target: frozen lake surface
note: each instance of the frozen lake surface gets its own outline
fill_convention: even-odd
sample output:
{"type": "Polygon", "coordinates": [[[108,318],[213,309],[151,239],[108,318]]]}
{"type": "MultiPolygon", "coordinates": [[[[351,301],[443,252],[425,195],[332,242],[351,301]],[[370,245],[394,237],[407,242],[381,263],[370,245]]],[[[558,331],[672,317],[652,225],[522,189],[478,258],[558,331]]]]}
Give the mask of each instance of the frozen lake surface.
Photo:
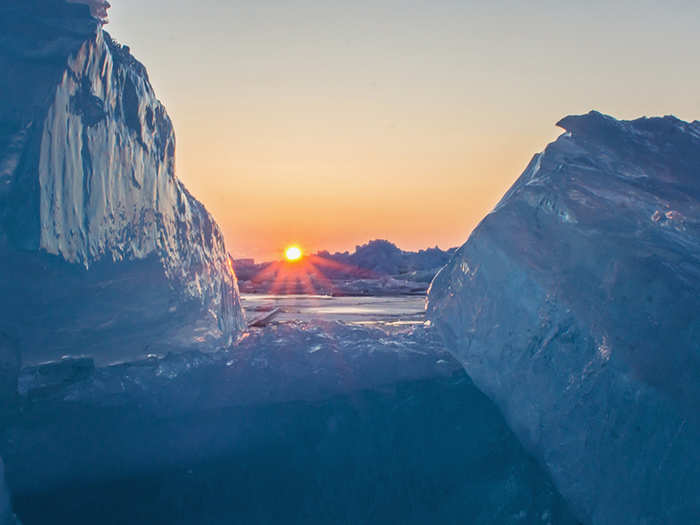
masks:
{"type": "Polygon", "coordinates": [[[421,324],[425,322],[424,308],[425,304],[425,296],[369,297],[337,297],[317,295],[280,295],[242,294],[242,303],[249,321],[253,320],[278,307],[282,310],[274,319],[279,322],[320,320],[340,321],[350,324],[402,325],[421,324]]]}

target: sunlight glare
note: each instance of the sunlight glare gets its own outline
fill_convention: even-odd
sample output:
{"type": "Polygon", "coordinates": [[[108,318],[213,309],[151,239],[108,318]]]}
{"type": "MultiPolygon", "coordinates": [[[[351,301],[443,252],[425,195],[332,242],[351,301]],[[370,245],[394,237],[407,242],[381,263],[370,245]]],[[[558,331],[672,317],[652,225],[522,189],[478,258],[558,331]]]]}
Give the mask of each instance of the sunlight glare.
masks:
{"type": "Polygon", "coordinates": [[[302,253],[301,249],[297,246],[289,246],[285,252],[285,256],[288,261],[297,261],[301,259],[302,253]]]}

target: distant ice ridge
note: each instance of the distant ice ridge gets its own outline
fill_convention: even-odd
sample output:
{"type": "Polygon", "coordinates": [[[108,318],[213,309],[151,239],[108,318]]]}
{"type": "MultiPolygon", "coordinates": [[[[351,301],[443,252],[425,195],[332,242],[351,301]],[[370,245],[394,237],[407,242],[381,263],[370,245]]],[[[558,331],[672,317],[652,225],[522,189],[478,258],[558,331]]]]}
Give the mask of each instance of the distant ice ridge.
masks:
{"type": "Polygon", "coordinates": [[[3,95],[0,107],[0,266],[6,279],[0,284],[0,293],[9,298],[0,326],[13,331],[30,362],[70,353],[106,354],[109,348],[118,350],[105,359],[119,358],[120,349],[160,345],[182,346],[228,344],[244,325],[235,275],[219,228],[205,208],[190,195],[175,175],[175,135],[170,119],[154,93],[144,67],[106,33],[84,5],[46,0],[35,0],[19,6],[1,4],[3,38],[0,42],[0,68],[14,73],[0,80],[3,95]],[[51,311],[71,313],[59,320],[47,314],[51,311]]]}
{"type": "Polygon", "coordinates": [[[429,316],[477,386],[496,402],[520,440],[548,467],[558,488],[583,522],[598,525],[700,523],[700,337],[700,122],[687,123],[671,117],[619,121],[594,111],[587,115],[566,117],[558,124],[567,131],[536,157],[494,210],[479,225],[451,263],[434,279],[429,296],[429,316]]]}

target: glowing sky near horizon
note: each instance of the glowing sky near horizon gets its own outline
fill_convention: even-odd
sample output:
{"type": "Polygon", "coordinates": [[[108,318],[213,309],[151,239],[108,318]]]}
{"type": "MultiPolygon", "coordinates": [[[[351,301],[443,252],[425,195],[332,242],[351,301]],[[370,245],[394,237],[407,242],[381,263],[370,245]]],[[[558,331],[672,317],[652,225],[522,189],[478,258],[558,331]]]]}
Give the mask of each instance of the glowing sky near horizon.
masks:
{"type": "Polygon", "coordinates": [[[279,258],[285,246],[298,243],[307,253],[321,249],[344,251],[373,238],[387,238],[405,249],[460,245],[523,170],[531,157],[561,132],[553,125],[563,116],[596,109],[620,118],[672,113],[686,120],[700,119],[700,69],[698,65],[700,3],[694,1],[536,2],[444,0],[414,1],[238,1],[114,0],[107,29],[147,66],[154,88],[174,121],[178,140],[176,173],[208,208],[224,231],[228,248],[235,257],[279,258]]]}

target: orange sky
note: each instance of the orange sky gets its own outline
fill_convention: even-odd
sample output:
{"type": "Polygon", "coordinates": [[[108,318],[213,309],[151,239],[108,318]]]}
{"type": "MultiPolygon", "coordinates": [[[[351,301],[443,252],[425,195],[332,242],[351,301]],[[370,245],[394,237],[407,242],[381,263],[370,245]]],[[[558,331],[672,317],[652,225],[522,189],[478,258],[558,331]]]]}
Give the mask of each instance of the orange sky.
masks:
{"type": "Polygon", "coordinates": [[[229,250],[237,257],[278,258],[284,246],[295,241],[309,251],[350,249],[373,238],[387,238],[405,249],[458,246],[539,151],[560,133],[553,125],[562,116],[596,109],[622,118],[671,113],[685,119],[700,119],[700,71],[697,67],[699,3],[684,1],[590,2],[577,6],[559,2],[473,2],[468,0],[319,2],[294,0],[239,3],[208,0],[193,2],[114,0],[108,30],[146,64],[157,94],[166,105],[177,129],[177,174],[212,213],[223,229],[229,250]]]}

